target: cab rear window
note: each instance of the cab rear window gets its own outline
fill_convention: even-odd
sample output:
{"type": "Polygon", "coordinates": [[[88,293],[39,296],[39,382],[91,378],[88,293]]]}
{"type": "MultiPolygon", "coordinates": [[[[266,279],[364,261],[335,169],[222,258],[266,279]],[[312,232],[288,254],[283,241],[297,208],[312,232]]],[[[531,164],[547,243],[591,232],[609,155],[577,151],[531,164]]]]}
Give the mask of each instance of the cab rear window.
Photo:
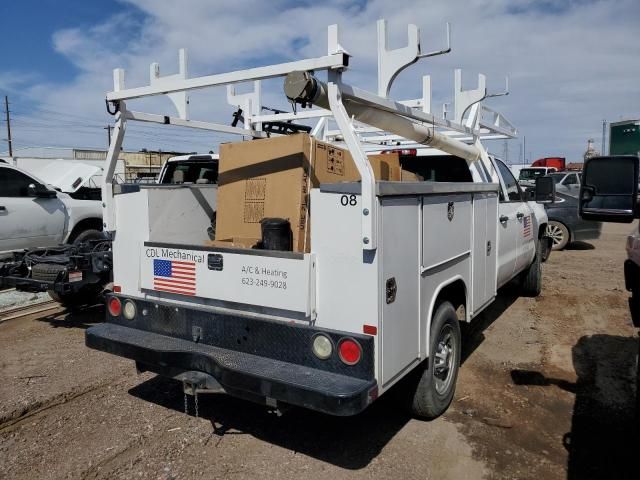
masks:
{"type": "Polygon", "coordinates": [[[162,179],[162,184],[181,184],[185,183],[208,184],[213,184],[217,183],[218,177],[218,162],[210,162],[195,161],[191,162],[187,161],[171,163],[167,165],[165,173],[162,179]]]}

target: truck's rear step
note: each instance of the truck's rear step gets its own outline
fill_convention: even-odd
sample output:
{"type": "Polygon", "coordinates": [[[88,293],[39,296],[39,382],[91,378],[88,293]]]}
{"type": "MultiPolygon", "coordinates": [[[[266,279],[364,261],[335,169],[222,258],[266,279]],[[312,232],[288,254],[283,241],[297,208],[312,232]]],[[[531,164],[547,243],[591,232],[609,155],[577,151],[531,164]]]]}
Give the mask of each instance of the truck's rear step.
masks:
{"type": "Polygon", "coordinates": [[[228,387],[231,391],[238,390],[335,415],[347,416],[358,413],[374,400],[376,381],[357,378],[242,352],[227,349],[105,322],[90,328],[86,333],[86,343],[89,347],[132,359],[147,365],[158,366],[168,365],[186,370],[200,371],[210,374],[224,387],[228,387]]]}

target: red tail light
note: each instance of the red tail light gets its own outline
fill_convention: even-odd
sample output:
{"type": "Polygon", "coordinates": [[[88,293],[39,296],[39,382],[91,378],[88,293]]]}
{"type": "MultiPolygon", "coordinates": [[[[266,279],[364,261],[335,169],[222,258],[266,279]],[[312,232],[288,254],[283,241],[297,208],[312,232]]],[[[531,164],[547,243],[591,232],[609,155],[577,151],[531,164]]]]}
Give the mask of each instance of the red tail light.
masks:
{"type": "Polygon", "coordinates": [[[353,365],[359,362],[361,358],[362,354],[362,349],[359,343],[353,339],[349,338],[346,338],[341,340],[338,346],[339,357],[345,364],[349,365],[353,365]]]}
{"type": "Polygon", "coordinates": [[[108,309],[110,314],[115,317],[120,315],[122,310],[122,305],[120,299],[116,297],[111,297],[108,302],[108,309]]]}

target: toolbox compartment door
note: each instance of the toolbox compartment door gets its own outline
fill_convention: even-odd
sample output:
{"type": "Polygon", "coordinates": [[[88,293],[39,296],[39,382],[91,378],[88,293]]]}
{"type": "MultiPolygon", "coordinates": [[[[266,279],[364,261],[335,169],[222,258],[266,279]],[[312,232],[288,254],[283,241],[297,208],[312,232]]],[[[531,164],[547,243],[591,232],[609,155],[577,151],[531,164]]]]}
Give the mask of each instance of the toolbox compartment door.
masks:
{"type": "Polygon", "coordinates": [[[420,206],[419,199],[415,197],[396,197],[382,200],[382,283],[381,287],[382,297],[382,383],[385,387],[410,366],[419,361],[420,353],[420,261],[419,257],[420,247],[420,206]]]}
{"type": "Polygon", "coordinates": [[[257,306],[300,313],[310,317],[315,309],[315,260],[312,254],[231,248],[198,247],[149,242],[145,242],[141,252],[140,280],[141,290],[147,294],[168,297],[179,295],[181,299],[195,297],[213,300],[219,305],[230,308],[241,309],[245,306],[257,306]]]}
{"type": "Polygon", "coordinates": [[[498,199],[496,193],[487,193],[481,194],[475,193],[473,200],[473,226],[472,230],[473,238],[472,289],[472,295],[469,314],[474,315],[491,300],[496,296],[497,279],[496,275],[497,263],[496,224],[498,199]]]}

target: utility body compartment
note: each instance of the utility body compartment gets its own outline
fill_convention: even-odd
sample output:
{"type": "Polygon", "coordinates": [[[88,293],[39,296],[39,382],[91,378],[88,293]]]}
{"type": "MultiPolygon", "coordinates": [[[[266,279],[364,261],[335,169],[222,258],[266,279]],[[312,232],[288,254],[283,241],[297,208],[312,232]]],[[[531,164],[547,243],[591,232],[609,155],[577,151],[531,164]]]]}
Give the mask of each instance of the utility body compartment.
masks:
{"type": "Polygon", "coordinates": [[[204,235],[190,234],[196,245],[171,242],[178,230],[189,231],[190,219],[182,218],[170,229],[155,228],[162,211],[154,202],[169,204],[177,200],[192,218],[208,218],[196,195],[190,192],[195,187],[171,188],[153,187],[117,196],[119,229],[114,244],[114,282],[119,288],[119,299],[137,302],[137,312],[170,312],[162,307],[174,305],[176,315],[146,313],[147,318],[130,322],[109,313],[107,322],[116,326],[90,329],[86,339],[90,346],[135,359],[147,369],[172,376],[195,369],[213,377],[230,393],[262,395],[336,414],[357,413],[430,355],[428,328],[438,290],[452,281],[462,281],[469,293],[467,317],[472,317],[495,296],[495,247],[497,218],[497,184],[416,182],[378,182],[376,194],[379,203],[377,223],[381,240],[377,251],[368,253],[360,249],[360,182],[326,184],[311,190],[311,253],[269,251],[205,245],[204,235]],[[335,337],[331,363],[340,366],[325,375],[339,375],[361,379],[315,395],[298,391],[277,382],[255,389],[245,384],[255,373],[252,367],[238,372],[225,363],[230,354],[243,358],[243,342],[251,342],[256,371],[275,360],[279,370],[314,377],[325,363],[300,359],[313,357],[310,340],[319,334],[335,337]],[[371,370],[364,380],[360,377],[361,367],[341,364],[335,349],[344,338],[355,338],[365,346],[371,370]],[[294,335],[290,343],[266,347],[276,340],[266,332],[272,323],[313,330],[302,336],[294,335]],[[222,351],[218,335],[230,335],[233,323],[242,318],[251,318],[251,326],[233,342],[226,342],[222,351]],[[283,348],[297,353],[282,359],[279,353],[283,348]],[[191,352],[186,355],[175,355],[176,348],[191,352]]]}

